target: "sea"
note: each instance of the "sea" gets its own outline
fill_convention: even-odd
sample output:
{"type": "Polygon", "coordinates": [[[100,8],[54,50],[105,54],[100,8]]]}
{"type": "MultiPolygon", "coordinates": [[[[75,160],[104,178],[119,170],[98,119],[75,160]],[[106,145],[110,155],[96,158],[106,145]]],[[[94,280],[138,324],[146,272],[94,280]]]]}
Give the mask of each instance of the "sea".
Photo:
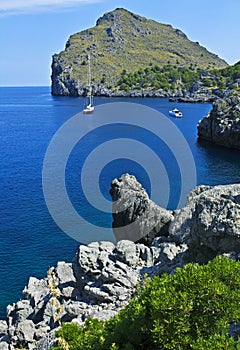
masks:
{"type": "Polygon", "coordinates": [[[162,98],[110,98],[96,97],[94,101],[96,111],[91,115],[82,115],[85,100],[81,97],[56,97],[51,95],[50,87],[0,87],[0,129],[1,157],[0,180],[0,248],[0,319],[5,318],[7,305],[15,302],[21,298],[21,292],[31,276],[44,278],[49,267],[55,265],[57,261],[72,261],[79,245],[92,240],[115,240],[111,230],[112,216],[110,212],[101,209],[94,201],[95,197],[102,195],[102,201],[111,202],[109,193],[111,181],[125,173],[134,174],[151,196],[153,181],[159,192],[159,204],[171,210],[183,206],[187,196],[185,192],[181,198],[181,189],[183,185],[190,190],[197,184],[216,185],[240,182],[240,151],[217,146],[197,139],[197,124],[212,108],[211,104],[174,103],[162,98]],[[137,110],[148,117],[147,121],[138,117],[136,112],[126,120],[115,116],[118,106],[137,110]],[[184,113],[182,118],[171,117],[168,111],[176,107],[184,113]],[[56,198],[54,214],[46,194],[50,187],[53,193],[50,200],[56,198]],[[56,160],[51,179],[48,171],[49,159],[56,160]],[[100,118],[110,106],[112,118],[100,118]],[[57,171],[62,171],[63,180],[60,187],[57,171]],[[63,184],[66,190],[63,197],[59,195],[63,184]],[[72,219],[72,213],[78,216],[79,220],[72,219]],[[98,120],[98,109],[102,113],[98,120]],[[85,176],[81,176],[83,169],[85,176]]]}

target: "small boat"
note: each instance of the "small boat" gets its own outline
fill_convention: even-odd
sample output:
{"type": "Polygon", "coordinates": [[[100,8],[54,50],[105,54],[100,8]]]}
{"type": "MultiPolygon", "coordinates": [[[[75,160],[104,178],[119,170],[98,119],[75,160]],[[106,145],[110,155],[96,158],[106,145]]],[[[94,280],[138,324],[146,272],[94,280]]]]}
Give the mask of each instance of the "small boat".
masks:
{"type": "Polygon", "coordinates": [[[88,114],[93,113],[94,109],[93,100],[92,90],[91,73],[90,56],[89,54],[88,59],[88,90],[89,90],[87,95],[88,101],[88,105],[83,109],[83,113],[86,114],[88,114]]]}
{"type": "Polygon", "coordinates": [[[174,109],[169,111],[169,113],[170,115],[175,117],[180,118],[183,116],[183,113],[176,108],[174,109]]]}
{"type": "Polygon", "coordinates": [[[87,107],[83,109],[83,113],[85,114],[89,114],[93,112],[94,111],[94,107],[91,102],[86,106],[87,107]]]}

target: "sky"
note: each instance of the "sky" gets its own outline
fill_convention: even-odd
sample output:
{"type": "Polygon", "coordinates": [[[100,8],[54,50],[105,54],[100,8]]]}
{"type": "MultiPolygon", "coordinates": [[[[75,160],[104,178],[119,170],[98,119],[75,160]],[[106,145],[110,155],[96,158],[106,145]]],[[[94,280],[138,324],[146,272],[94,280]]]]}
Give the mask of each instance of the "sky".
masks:
{"type": "Polygon", "coordinates": [[[234,64],[240,60],[239,42],[240,26],[239,16],[240,10],[240,0],[152,0],[18,0],[0,0],[0,86],[48,86],[52,83],[50,79],[51,71],[51,59],[53,54],[62,51],[70,35],[95,25],[97,19],[105,13],[118,7],[122,7],[145,17],[150,18],[162,23],[170,24],[175,28],[179,28],[193,41],[197,41],[203,46],[225,60],[230,64],[234,64]]]}

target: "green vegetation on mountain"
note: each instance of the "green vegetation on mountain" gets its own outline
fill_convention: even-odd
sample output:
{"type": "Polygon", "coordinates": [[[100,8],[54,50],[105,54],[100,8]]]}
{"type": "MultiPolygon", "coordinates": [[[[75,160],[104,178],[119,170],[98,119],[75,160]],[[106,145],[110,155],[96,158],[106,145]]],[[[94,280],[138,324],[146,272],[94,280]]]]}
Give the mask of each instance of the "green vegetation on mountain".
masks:
{"type": "Polygon", "coordinates": [[[212,73],[216,75],[219,79],[218,82],[218,86],[222,88],[224,88],[230,85],[232,85],[233,89],[237,90],[237,89],[240,84],[240,62],[239,62],[234,65],[220,70],[213,70],[212,73]]]}
{"type": "Polygon", "coordinates": [[[196,42],[190,41],[184,33],[178,29],[174,29],[171,25],[161,24],[157,22],[132,13],[124,9],[119,8],[111,12],[107,13],[97,20],[96,26],[73,35],[68,40],[65,50],[60,53],[53,56],[53,72],[52,76],[53,82],[53,86],[57,93],[55,86],[59,87],[69,85],[74,85],[75,87],[86,86],[87,82],[87,59],[89,54],[91,57],[91,62],[93,83],[95,87],[102,84],[109,87],[115,87],[121,76],[123,69],[128,73],[146,69],[149,65],[161,67],[168,65],[180,67],[186,67],[192,70],[203,69],[207,70],[216,69],[227,67],[227,63],[216,55],[208,51],[196,42]]]}
{"type": "Polygon", "coordinates": [[[162,67],[157,65],[153,66],[151,65],[142,70],[142,68],[132,73],[127,73],[126,70],[122,70],[121,76],[117,83],[120,90],[128,91],[132,89],[137,89],[141,90],[144,89],[157,90],[162,89],[167,91],[170,89],[174,91],[181,87],[189,88],[195,81],[199,80],[201,75],[201,71],[199,70],[190,69],[186,67],[177,67],[169,64],[162,67]]]}
{"type": "Polygon", "coordinates": [[[155,350],[159,349],[186,350],[235,350],[240,349],[240,342],[228,335],[229,325],[240,320],[240,263],[224,257],[219,257],[205,265],[201,266],[193,263],[186,265],[183,269],[178,268],[174,274],[165,274],[161,277],[145,280],[143,288],[139,288],[138,293],[122,311],[115,317],[105,322],[94,319],[88,319],[85,323],[84,327],[80,328],[75,324],[64,324],[57,333],[58,339],[58,344],[54,349],[85,350],[155,350]]]}
{"type": "Polygon", "coordinates": [[[222,69],[207,71],[206,70],[183,67],[173,66],[169,64],[162,67],[156,65],[154,66],[151,64],[144,69],[141,68],[134,72],[127,73],[127,71],[123,70],[117,84],[118,88],[123,91],[136,90],[142,90],[146,89],[151,90],[157,90],[162,89],[166,91],[170,90],[174,92],[182,88],[189,89],[195,81],[201,82],[202,86],[207,88],[223,90],[223,89],[228,88],[239,92],[240,78],[240,63],[235,64],[235,65],[222,69]]]}

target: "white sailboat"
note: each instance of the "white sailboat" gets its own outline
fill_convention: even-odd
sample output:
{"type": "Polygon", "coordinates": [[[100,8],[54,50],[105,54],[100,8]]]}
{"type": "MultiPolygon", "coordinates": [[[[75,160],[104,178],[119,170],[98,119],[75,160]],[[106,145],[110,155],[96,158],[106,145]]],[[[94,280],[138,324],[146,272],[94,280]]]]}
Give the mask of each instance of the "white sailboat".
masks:
{"type": "Polygon", "coordinates": [[[88,104],[87,104],[86,108],[84,108],[83,112],[84,114],[88,114],[93,113],[94,109],[93,102],[92,88],[91,75],[91,70],[90,55],[88,55],[88,84],[89,90],[87,96],[88,100],[88,104]]]}

